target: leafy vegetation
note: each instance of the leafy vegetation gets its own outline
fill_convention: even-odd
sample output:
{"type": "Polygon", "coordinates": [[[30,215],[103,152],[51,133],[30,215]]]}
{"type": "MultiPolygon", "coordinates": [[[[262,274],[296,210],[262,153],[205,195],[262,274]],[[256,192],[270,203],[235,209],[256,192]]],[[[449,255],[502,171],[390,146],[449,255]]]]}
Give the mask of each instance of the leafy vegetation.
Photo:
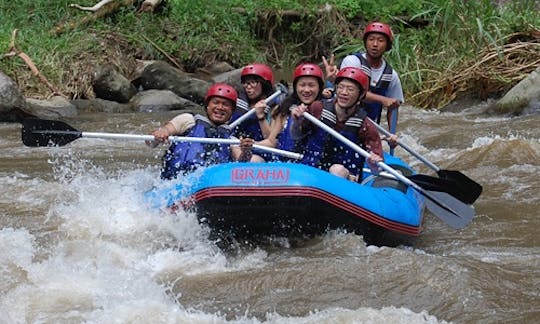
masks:
{"type": "MultiPolygon", "coordinates": [[[[29,56],[43,75],[70,97],[92,97],[90,82],[93,69],[98,64],[112,63],[129,77],[136,70],[137,60],[165,60],[189,72],[217,61],[225,61],[237,67],[255,61],[265,62],[286,72],[302,61],[320,62],[321,56],[335,53],[338,58],[363,48],[361,37],[362,27],[370,20],[381,20],[392,25],[395,35],[394,46],[386,58],[400,74],[408,102],[419,107],[441,107],[458,96],[471,94],[482,99],[504,92],[540,64],[540,10],[538,2],[533,0],[511,1],[499,6],[488,0],[469,1],[463,0],[402,0],[381,5],[381,0],[253,0],[167,0],[155,13],[136,13],[139,2],[92,21],[90,14],[68,7],[74,0],[18,0],[0,2],[0,56],[0,70],[16,80],[25,96],[48,96],[52,92],[31,73],[26,64],[14,55],[22,51],[29,56]],[[15,28],[19,32],[13,37],[15,28]]],[[[98,0],[78,0],[81,5],[91,6],[98,0]]]]}

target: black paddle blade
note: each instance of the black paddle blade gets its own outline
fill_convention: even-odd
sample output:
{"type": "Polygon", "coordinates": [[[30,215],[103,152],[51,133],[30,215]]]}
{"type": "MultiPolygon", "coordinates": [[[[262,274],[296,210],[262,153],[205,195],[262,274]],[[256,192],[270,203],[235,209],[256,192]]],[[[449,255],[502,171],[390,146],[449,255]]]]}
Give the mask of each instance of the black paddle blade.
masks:
{"type": "Polygon", "coordinates": [[[456,197],[467,204],[471,204],[475,202],[481,194],[483,189],[481,185],[468,177],[462,173],[458,171],[448,170],[442,170],[442,169],[436,172],[443,179],[455,182],[456,186],[461,193],[461,195],[456,197]]]}
{"type": "Polygon", "coordinates": [[[463,202],[467,204],[471,204],[477,199],[473,199],[467,190],[465,190],[452,178],[442,178],[434,177],[422,174],[417,174],[406,177],[413,182],[418,185],[422,188],[426,190],[432,191],[445,192],[453,196],[463,202]]]}
{"type": "Polygon", "coordinates": [[[468,225],[471,222],[475,215],[475,211],[471,206],[464,203],[444,192],[428,191],[423,194],[427,198],[426,203],[427,208],[436,216],[451,227],[455,229],[461,229],[468,225]]]}
{"type": "Polygon", "coordinates": [[[51,146],[63,146],[81,137],[82,133],[64,122],[58,121],[48,120],[33,118],[22,120],[22,131],[21,135],[23,144],[30,147],[51,146]]]}

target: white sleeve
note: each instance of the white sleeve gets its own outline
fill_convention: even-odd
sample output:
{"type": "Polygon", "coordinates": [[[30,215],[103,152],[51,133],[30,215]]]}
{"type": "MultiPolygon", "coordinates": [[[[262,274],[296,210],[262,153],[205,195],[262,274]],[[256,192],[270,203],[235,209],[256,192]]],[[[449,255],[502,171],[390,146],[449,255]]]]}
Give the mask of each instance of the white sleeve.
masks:
{"type": "Polygon", "coordinates": [[[343,60],[341,64],[340,69],[342,69],[346,67],[352,67],[361,68],[361,63],[359,59],[356,55],[347,55],[343,60]]]}
{"type": "Polygon", "coordinates": [[[398,73],[394,70],[393,69],[392,79],[389,85],[385,96],[390,98],[394,98],[400,100],[401,103],[404,103],[404,98],[403,91],[400,79],[398,73]]]}
{"type": "Polygon", "coordinates": [[[188,113],[185,113],[178,115],[168,122],[172,124],[175,129],[175,135],[182,134],[184,133],[195,125],[195,119],[193,115],[188,113]]]}

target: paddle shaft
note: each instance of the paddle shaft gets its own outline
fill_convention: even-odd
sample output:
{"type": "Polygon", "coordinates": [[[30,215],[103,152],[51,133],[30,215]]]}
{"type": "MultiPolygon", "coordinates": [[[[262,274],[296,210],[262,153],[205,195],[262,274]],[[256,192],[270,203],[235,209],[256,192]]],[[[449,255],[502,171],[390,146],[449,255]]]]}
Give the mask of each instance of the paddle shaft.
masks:
{"type": "MultiPolygon", "coordinates": [[[[124,134],[114,133],[86,132],[81,132],[81,137],[90,138],[113,139],[136,140],[154,141],[155,137],[151,135],[124,134]]],[[[171,142],[192,142],[216,144],[229,144],[234,145],[240,143],[240,140],[236,139],[212,138],[186,137],[180,136],[169,136],[168,140],[171,142]]],[[[302,159],[302,154],[255,144],[254,143],[253,148],[260,151],[264,151],[290,158],[297,159],[302,159]]]]}
{"type": "MultiPolygon", "coordinates": [[[[390,112],[391,116],[390,121],[390,131],[392,134],[396,134],[397,128],[397,123],[399,111],[397,106],[390,112]]],[[[394,156],[394,147],[390,147],[390,155],[394,156]]],[[[381,126],[379,125],[377,124],[377,126],[381,126]]]]}
{"type": "MultiPolygon", "coordinates": [[[[404,148],[405,150],[417,158],[425,164],[436,172],[437,172],[441,169],[429,161],[424,157],[405,144],[397,140],[397,144],[404,148]]],[[[374,122],[368,117],[368,121],[369,119],[377,128],[380,132],[388,136],[394,135],[392,133],[388,131],[378,124],[374,122]]]]}
{"type": "MultiPolygon", "coordinates": [[[[473,204],[482,192],[482,187],[480,184],[458,171],[446,170],[441,169],[437,166],[415,151],[414,150],[398,140],[397,144],[404,148],[409,153],[417,158],[438,174],[439,178],[448,180],[449,186],[446,188],[448,193],[467,204],[473,204]],[[453,181],[453,185],[449,183],[453,181]]],[[[379,125],[375,123],[373,123],[378,129],[382,133],[388,136],[392,134],[379,125]]],[[[423,176],[425,181],[427,176],[423,176]]],[[[422,180],[417,177],[416,180],[422,180]]]]}
{"type": "MultiPolygon", "coordinates": [[[[442,201],[419,186],[383,162],[378,162],[377,165],[405,184],[413,188],[435,204],[428,204],[428,207],[435,205],[435,208],[431,209],[434,214],[456,229],[464,227],[468,221],[442,201]],[[446,212],[440,212],[441,209],[449,212],[454,216],[459,218],[459,221],[447,219],[446,212]]],[[[303,116],[354,150],[367,159],[369,158],[370,154],[354,143],[307,112],[303,112],[303,116]]],[[[472,209],[462,203],[459,205],[463,205],[461,209],[465,210],[469,213],[472,213],[472,209]]]]}
{"type": "MultiPolygon", "coordinates": [[[[245,113],[233,122],[228,125],[232,128],[230,129],[232,129],[239,125],[241,123],[248,118],[254,113],[255,113],[255,109],[252,108],[245,113]]],[[[281,88],[278,88],[278,90],[272,94],[272,95],[265,99],[265,103],[268,104],[274,100],[276,98],[284,92],[281,88]]]]}
{"type": "MultiPolygon", "coordinates": [[[[369,153],[353,142],[319,120],[307,112],[303,112],[303,116],[327,132],[360,154],[365,158],[368,159],[370,155],[369,153]]],[[[383,162],[378,162],[377,165],[404,183],[412,187],[421,192],[424,192],[424,190],[413,182],[408,179],[387,165],[383,162]]]]}

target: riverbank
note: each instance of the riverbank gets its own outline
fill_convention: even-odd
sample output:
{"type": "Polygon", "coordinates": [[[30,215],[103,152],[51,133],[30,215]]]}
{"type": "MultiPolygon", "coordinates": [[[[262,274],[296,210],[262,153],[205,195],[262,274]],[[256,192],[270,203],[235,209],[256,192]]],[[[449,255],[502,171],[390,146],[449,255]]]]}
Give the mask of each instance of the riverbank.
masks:
{"type": "Polygon", "coordinates": [[[42,2],[22,1],[2,3],[0,34],[0,70],[15,80],[25,97],[46,98],[58,92],[71,99],[94,97],[91,83],[95,68],[106,63],[114,64],[121,73],[129,78],[136,74],[138,62],[145,60],[163,60],[186,72],[198,71],[217,62],[227,62],[236,68],[253,61],[265,62],[283,71],[288,71],[300,61],[320,62],[322,56],[335,53],[338,58],[362,48],[360,32],[367,21],[378,19],[391,23],[395,34],[394,47],[386,58],[401,75],[407,102],[414,106],[425,108],[440,108],[457,98],[471,95],[481,100],[501,95],[540,65],[540,14],[536,3],[530,2],[497,6],[490,2],[432,1],[419,4],[415,1],[403,0],[392,6],[381,8],[374,2],[366,1],[361,4],[338,1],[288,1],[286,7],[279,1],[229,1],[225,3],[209,0],[195,2],[166,1],[153,12],[138,12],[139,2],[133,1],[110,12],[98,15],[70,8],[68,0],[42,2]]]}

